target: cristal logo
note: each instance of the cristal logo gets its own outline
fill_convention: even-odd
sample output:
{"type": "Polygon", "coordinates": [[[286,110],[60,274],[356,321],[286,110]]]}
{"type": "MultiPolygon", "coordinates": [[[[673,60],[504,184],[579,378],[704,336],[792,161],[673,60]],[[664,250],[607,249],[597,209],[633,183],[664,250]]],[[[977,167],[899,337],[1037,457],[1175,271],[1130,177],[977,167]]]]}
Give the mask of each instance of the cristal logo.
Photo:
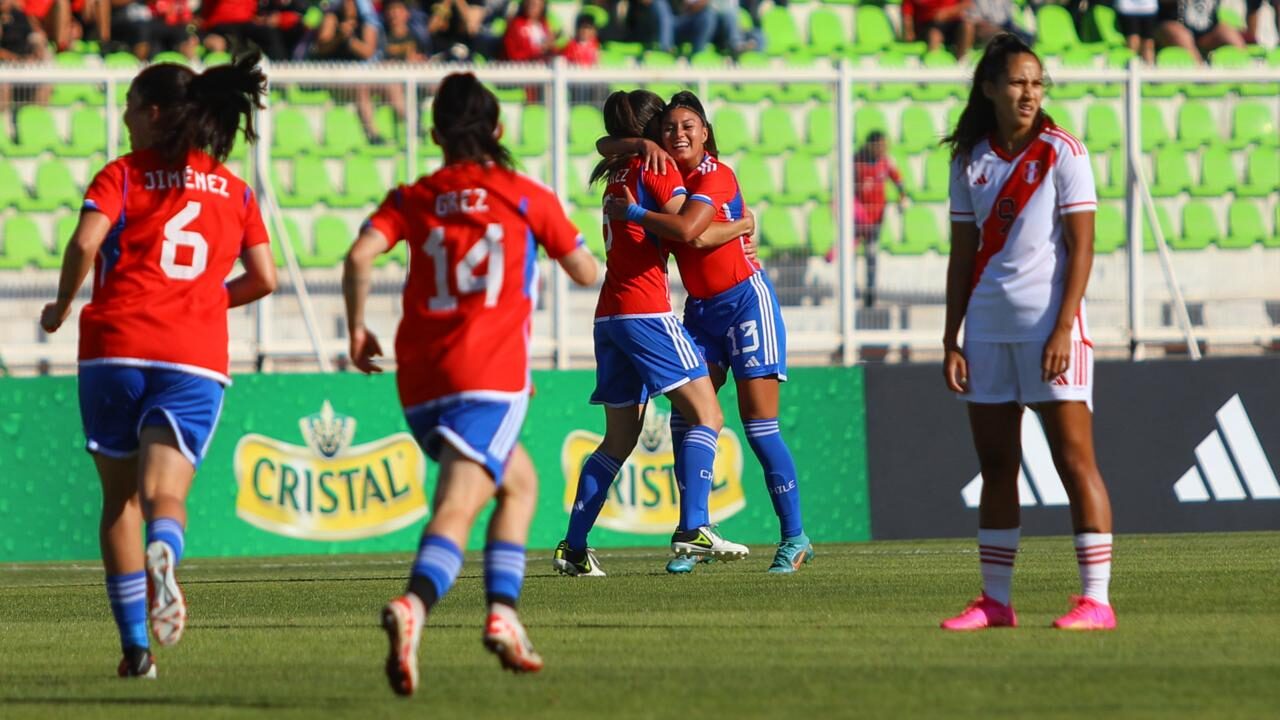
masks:
{"type": "MultiPolygon", "coordinates": [[[[644,534],[670,534],[679,520],[679,491],[674,472],[674,456],[668,422],[669,414],[652,405],[648,409],[638,446],[622,467],[609,492],[609,497],[597,521],[598,526],[620,531],[644,534]]],[[[709,507],[712,521],[719,522],[739,512],[746,504],[741,481],[743,458],[741,441],[732,430],[724,429],[718,439],[709,507]]],[[[602,440],[600,435],[584,430],[575,430],[567,436],[562,447],[562,468],[565,479],[564,509],[569,512],[573,506],[581,468],[602,440]]]]}
{"type": "Polygon", "coordinates": [[[345,540],[378,536],[404,527],[426,516],[427,507],[424,488],[425,460],[413,437],[403,432],[360,445],[351,445],[356,429],[356,418],[337,414],[326,399],[319,412],[300,419],[299,424],[305,447],[256,434],[245,434],[236,445],[233,464],[238,489],[236,505],[237,516],[252,525],[283,536],[315,540],[345,540]]]}

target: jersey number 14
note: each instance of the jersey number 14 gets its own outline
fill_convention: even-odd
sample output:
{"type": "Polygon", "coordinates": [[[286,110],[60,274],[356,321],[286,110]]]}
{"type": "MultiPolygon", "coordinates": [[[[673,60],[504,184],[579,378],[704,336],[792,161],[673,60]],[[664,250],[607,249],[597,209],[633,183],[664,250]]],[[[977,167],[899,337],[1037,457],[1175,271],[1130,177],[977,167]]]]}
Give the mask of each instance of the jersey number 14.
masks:
{"type": "MultiPolygon", "coordinates": [[[[452,266],[457,293],[461,295],[484,292],[484,307],[496,307],[504,279],[504,229],[500,223],[492,223],[487,225],[483,236],[452,266]],[[476,275],[474,270],[487,259],[488,265],[484,275],[476,275]]],[[[431,230],[423,247],[424,252],[431,258],[434,274],[435,293],[428,301],[428,310],[442,312],[457,310],[458,298],[451,293],[448,277],[450,265],[449,253],[445,243],[445,227],[437,226],[431,230]]]]}

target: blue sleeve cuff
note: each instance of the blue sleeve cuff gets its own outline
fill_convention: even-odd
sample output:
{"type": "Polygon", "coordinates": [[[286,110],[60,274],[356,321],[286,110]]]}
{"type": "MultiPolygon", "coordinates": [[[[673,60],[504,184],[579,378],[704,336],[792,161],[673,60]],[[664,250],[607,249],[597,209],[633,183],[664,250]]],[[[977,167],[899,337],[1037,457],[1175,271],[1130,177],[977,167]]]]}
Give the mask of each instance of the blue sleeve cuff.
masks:
{"type": "Polygon", "coordinates": [[[635,203],[631,203],[626,210],[626,219],[631,222],[638,222],[648,214],[648,211],[640,205],[635,203]]]}

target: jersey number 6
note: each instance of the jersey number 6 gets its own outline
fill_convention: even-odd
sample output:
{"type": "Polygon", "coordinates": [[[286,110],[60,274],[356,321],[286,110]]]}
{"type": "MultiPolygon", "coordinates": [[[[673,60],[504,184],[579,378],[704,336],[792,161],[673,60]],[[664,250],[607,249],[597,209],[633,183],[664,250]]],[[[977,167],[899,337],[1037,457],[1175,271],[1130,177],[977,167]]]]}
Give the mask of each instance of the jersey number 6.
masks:
{"type": "Polygon", "coordinates": [[[185,228],[200,215],[202,206],[200,202],[188,201],[185,207],[166,222],[163,229],[164,234],[160,264],[162,270],[170,278],[181,280],[191,280],[202,274],[206,267],[208,256],[208,245],[203,235],[196,231],[185,228]],[[177,260],[179,246],[188,246],[192,249],[189,261],[180,265],[177,260]]]}
{"type": "MultiPolygon", "coordinates": [[[[454,269],[455,281],[458,295],[485,292],[484,307],[495,307],[502,288],[504,276],[504,229],[500,223],[487,224],[484,234],[458,262],[454,269]],[[482,276],[475,275],[475,269],[488,258],[487,273],[482,276]]],[[[430,311],[452,311],[457,309],[457,297],[451,294],[448,279],[449,258],[448,249],[445,245],[445,227],[437,226],[431,230],[422,250],[431,258],[434,271],[435,293],[427,302],[430,311]]]]}

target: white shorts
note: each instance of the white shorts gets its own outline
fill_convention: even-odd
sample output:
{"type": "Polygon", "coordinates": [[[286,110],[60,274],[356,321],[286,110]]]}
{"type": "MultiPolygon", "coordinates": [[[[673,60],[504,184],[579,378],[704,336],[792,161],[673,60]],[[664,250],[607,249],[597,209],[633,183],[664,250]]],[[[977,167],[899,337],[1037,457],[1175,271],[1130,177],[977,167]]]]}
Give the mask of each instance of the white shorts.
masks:
{"type": "Polygon", "coordinates": [[[1042,358],[1044,346],[1043,341],[1007,342],[965,341],[963,350],[968,366],[969,392],[958,396],[970,402],[988,404],[1015,402],[1024,405],[1057,401],[1084,401],[1092,411],[1093,361],[1092,343],[1073,336],[1067,370],[1061,375],[1047,383],[1042,380],[1042,358]]]}

